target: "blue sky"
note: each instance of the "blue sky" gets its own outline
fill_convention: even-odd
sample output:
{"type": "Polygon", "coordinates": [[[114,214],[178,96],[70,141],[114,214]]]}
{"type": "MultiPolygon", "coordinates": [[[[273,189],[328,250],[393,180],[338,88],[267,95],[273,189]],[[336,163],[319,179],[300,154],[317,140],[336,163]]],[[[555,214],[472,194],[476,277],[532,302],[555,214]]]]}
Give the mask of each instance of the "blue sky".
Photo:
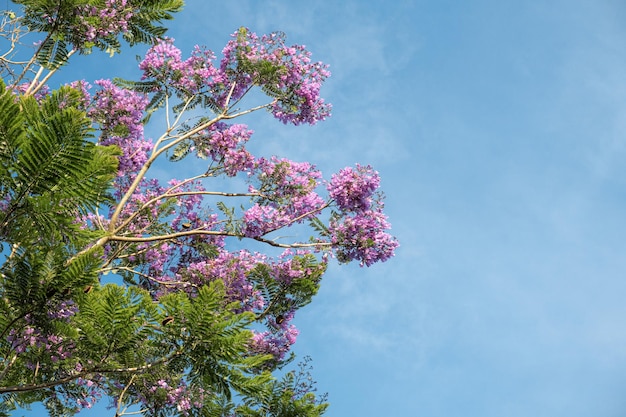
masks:
{"type": "MultiPolygon", "coordinates": [[[[283,30],[291,43],[307,44],[316,59],[329,63],[333,74],[323,94],[334,106],[332,118],[313,127],[288,128],[266,117],[251,124],[257,151],[313,162],[328,174],[357,162],[373,165],[381,174],[390,220],[402,246],[392,260],[368,269],[356,266],[331,266],[318,298],[295,318],[301,332],[295,352],[312,356],[320,391],[329,391],[329,417],[447,416],[622,417],[626,415],[626,36],[626,5],[616,0],[495,1],[244,0],[233,2],[187,0],[186,9],[170,25],[170,35],[185,52],[198,43],[219,52],[231,33],[243,25],[258,33],[283,30]]],[[[113,60],[93,57],[66,74],[91,79],[132,73],[134,51],[113,60]]],[[[99,409],[84,415],[112,415],[99,409]]]]}

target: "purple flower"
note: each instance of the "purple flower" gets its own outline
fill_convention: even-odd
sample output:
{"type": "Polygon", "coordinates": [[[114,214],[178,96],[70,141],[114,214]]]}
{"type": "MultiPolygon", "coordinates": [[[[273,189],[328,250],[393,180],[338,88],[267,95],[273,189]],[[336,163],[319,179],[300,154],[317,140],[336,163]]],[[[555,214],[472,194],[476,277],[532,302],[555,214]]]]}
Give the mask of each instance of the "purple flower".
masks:
{"type": "Polygon", "coordinates": [[[250,187],[250,192],[256,192],[263,195],[257,199],[255,204],[246,211],[243,218],[243,234],[248,237],[258,237],[282,227],[288,226],[294,223],[300,223],[313,217],[325,206],[325,202],[315,191],[322,174],[312,164],[295,162],[285,159],[280,159],[273,157],[270,161],[262,158],[257,161],[255,171],[258,184],[250,187]]]}
{"type": "Polygon", "coordinates": [[[240,124],[227,125],[229,124],[219,122],[212,125],[194,140],[199,157],[209,157],[221,165],[223,172],[228,176],[234,176],[239,172],[251,171],[254,166],[254,157],[247,151],[243,145],[249,140],[253,132],[246,125],[240,124]]]}
{"type": "Polygon", "coordinates": [[[379,211],[366,211],[352,215],[347,215],[339,219],[334,219],[331,223],[329,229],[332,235],[332,242],[339,261],[346,262],[353,260],[359,260],[361,266],[370,266],[374,263],[385,261],[394,255],[395,250],[399,245],[396,239],[385,231],[391,228],[385,215],[379,211]]]}
{"type": "Polygon", "coordinates": [[[95,82],[101,89],[94,95],[92,104],[88,113],[100,126],[101,133],[99,140],[102,145],[118,145],[122,151],[119,161],[118,176],[122,177],[138,171],[146,162],[149,154],[153,148],[152,142],[143,138],[143,121],[144,111],[148,103],[146,96],[116,86],[109,80],[99,80],[95,82]]]}
{"type": "Polygon", "coordinates": [[[176,89],[187,94],[195,94],[202,91],[210,91],[223,86],[224,76],[213,64],[214,54],[210,51],[196,46],[189,59],[183,60],[181,51],[173,45],[174,39],[168,38],[159,41],[156,45],[149,49],[145,57],[138,67],[143,71],[142,80],[155,80],[162,86],[176,89]]]}
{"type": "Polygon", "coordinates": [[[279,361],[282,360],[295,342],[299,332],[295,326],[292,325],[281,331],[271,332],[267,331],[263,332],[259,332],[253,331],[253,336],[250,342],[250,348],[252,352],[259,354],[269,354],[273,355],[275,360],[279,361]]]}
{"type": "Polygon", "coordinates": [[[132,8],[127,6],[127,0],[107,0],[101,8],[91,5],[83,5],[76,7],[75,14],[78,16],[79,24],[75,26],[71,40],[75,47],[89,49],[89,44],[100,41],[105,39],[128,31],[128,24],[133,15],[132,8]]]}
{"type": "Polygon", "coordinates": [[[379,187],[380,181],[378,173],[373,170],[371,166],[362,166],[357,164],[355,169],[348,167],[333,175],[330,182],[327,186],[330,196],[336,203],[339,209],[345,212],[362,212],[370,209],[372,205],[373,200],[372,196],[379,187]]]}
{"type": "Polygon", "coordinates": [[[233,34],[232,39],[222,51],[223,55],[220,66],[221,71],[229,77],[229,84],[236,84],[231,99],[238,100],[254,85],[261,86],[268,94],[276,99],[271,109],[273,115],[282,122],[297,125],[304,123],[313,124],[330,116],[331,107],[319,95],[321,85],[330,74],[327,66],[320,62],[311,63],[311,54],[301,45],[286,46],[284,36],[278,33],[274,33],[260,37],[247,29],[243,28],[233,34]]]}

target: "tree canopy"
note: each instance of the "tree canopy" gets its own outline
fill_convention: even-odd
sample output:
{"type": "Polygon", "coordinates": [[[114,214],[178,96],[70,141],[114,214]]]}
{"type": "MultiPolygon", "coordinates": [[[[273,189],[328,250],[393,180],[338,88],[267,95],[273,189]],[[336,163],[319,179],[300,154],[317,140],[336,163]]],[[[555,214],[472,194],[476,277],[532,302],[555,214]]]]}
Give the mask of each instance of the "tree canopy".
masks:
{"type": "Polygon", "coordinates": [[[325,181],[315,165],[275,156],[259,158],[245,148],[253,131],[233,119],[262,110],[286,124],[314,124],[330,116],[331,106],[319,96],[329,70],[301,45],[287,45],[284,33],[258,35],[246,28],[237,29],[217,59],[215,53],[197,46],[186,59],[166,33],[163,23],[182,7],[182,0],[20,0],[3,13],[0,100],[0,241],[3,251],[0,280],[0,414],[41,402],[53,416],[72,415],[106,397],[118,416],[138,410],[147,416],[320,416],[327,407],[324,396],[316,395],[306,359],[298,369],[286,372],[298,332],[292,321],[297,311],[309,303],[316,294],[329,261],[358,262],[364,267],[391,258],[397,245],[384,212],[378,173],[370,166],[347,167],[325,181]],[[71,55],[97,52],[120,53],[122,43],[151,45],[140,64],[141,80],[80,80],[51,89],[50,78],[71,63],[71,55]],[[164,182],[153,174],[155,163],[172,168],[191,157],[203,161],[200,172],[164,182]],[[246,190],[222,191],[210,188],[217,178],[246,180],[246,190]],[[157,117],[167,125],[158,139],[146,138],[143,128],[157,117]],[[265,94],[265,104],[244,108],[244,97],[254,90],[265,94]],[[246,241],[282,250],[279,256],[246,249],[246,241]],[[25,36],[39,37],[31,56],[20,40],[25,36]],[[298,237],[288,241],[277,232],[295,226],[298,237]]]}

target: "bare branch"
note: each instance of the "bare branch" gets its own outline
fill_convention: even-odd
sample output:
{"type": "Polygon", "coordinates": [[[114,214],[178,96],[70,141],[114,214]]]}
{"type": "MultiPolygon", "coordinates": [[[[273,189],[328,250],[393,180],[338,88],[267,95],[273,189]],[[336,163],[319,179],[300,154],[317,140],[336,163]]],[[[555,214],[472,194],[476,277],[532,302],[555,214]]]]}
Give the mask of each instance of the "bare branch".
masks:
{"type": "Polygon", "coordinates": [[[254,237],[250,239],[252,239],[264,243],[268,244],[275,247],[286,248],[324,248],[333,246],[331,242],[326,242],[304,243],[279,243],[274,240],[269,239],[261,237],[254,237]]]}
{"type": "MultiPolygon", "coordinates": [[[[35,82],[34,80],[26,94],[35,94],[43,87],[44,87],[51,77],[58,71],[59,67],[49,70],[48,74],[40,81],[37,84],[33,89],[34,84],[35,86],[35,82]]],[[[69,51],[65,59],[69,59],[77,50],[75,49],[71,49],[73,50],[69,51]]]]}
{"type": "MultiPolygon", "coordinates": [[[[162,153],[193,135],[209,127],[220,120],[222,116],[219,116],[190,130],[168,144],[158,149],[155,147],[152,154],[145,163],[138,173],[135,179],[126,192],[120,200],[111,218],[109,229],[110,233],[115,233],[117,221],[124,207],[140,184],[152,164],[162,153]]],[[[170,134],[167,132],[156,142],[159,143],[170,134]]]]}
{"type": "Polygon", "coordinates": [[[221,231],[215,231],[194,229],[194,230],[183,231],[164,235],[141,237],[126,236],[114,235],[109,237],[109,240],[113,241],[132,242],[150,242],[168,240],[176,239],[188,236],[203,235],[223,236],[242,237],[242,236],[221,231]]]}
{"type": "Polygon", "coordinates": [[[127,391],[134,381],[136,374],[133,374],[131,377],[130,381],[129,381],[121,392],[118,399],[117,398],[117,403],[118,405],[116,411],[116,416],[120,416],[124,414],[123,411],[121,414],[121,407],[123,402],[123,398],[127,391]]]}
{"type": "Polygon", "coordinates": [[[222,119],[232,119],[251,113],[265,108],[269,108],[272,104],[273,105],[276,100],[273,101],[273,102],[262,105],[257,106],[240,112],[232,114],[227,114],[222,116],[222,119]]]}

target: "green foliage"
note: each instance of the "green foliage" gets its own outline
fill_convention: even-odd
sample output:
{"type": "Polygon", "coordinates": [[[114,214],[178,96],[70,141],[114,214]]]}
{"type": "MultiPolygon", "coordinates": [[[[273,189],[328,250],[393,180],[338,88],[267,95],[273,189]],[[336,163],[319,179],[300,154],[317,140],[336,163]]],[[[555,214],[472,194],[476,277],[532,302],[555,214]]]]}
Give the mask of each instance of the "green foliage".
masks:
{"type": "Polygon", "coordinates": [[[79,333],[77,342],[81,360],[86,362],[93,361],[103,373],[111,369],[135,367],[144,365],[151,352],[144,347],[146,338],[150,335],[151,331],[148,325],[158,322],[159,315],[157,309],[148,293],[135,287],[126,288],[112,284],[108,284],[101,288],[97,288],[79,298],[80,310],[72,322],[79,333]]]}
{"type": "Polygon", "coordinates": [[[217,392],[230,398],[231,389],[243,394],[252,395],[259,392],[272,377],[267,373],[251,375],[269,357],[248,355],[248,345],[251,335],[248,329],[255,316],[251,313],[237,314],[233,312],[236,305],[225,305],[226,296],[223,284],[218,280],[210,285],[200,288],[196,298],[190,300],[177,293],[162,300],[165,309],[175,320],[170,325],[172,329],[180,330],[185,338],[185,366],[190,368],[189,376],[191,381],[201,381],[203,386],[210,386],[217,392]],[[185,314],[180,318],[181,309],[185,314]]]}
{"type": "Polygon", "coordinates": [[[246,398],[242,405],[238,407],[236,415],[240,417],[320,417],[329,405],[325,402],[326,396],[316,397],[314,385],[309,371],[312,367],[307,367],[310,359],[306,358],[299,365],[298,371],[291,371],[286,373],[281,380],[272,382],[270,390],[266,392],[264,396],[250,397],[246,398]]]}
{"type": "MultiPolygon", "coordinates": [[[[32,97],[17,97],[0,82],[0,198],[8,204],[0,215],[0,241],[8,245],[11,251],[0,268],[0,356],[0,386],[18,388],[62,378],[66,371],[43,346],[36,345],[18,357],[7,337],[28,328],[37,329],[33,335],[38,341],[55,334],[55,348],[68,350],[78,336],[76,328],[60,315],[52,319],[50,314],[64,308],[66,300],[80,300],[84,288],[97,283],[103,255],[99,249],[86,249],[88,244],[100,236],[99,232],[83,230],[76,217],[95,209],[109,200],[108,190],[117,170],[117,147],[96,146],[92,141],[90,122],[85,113],[79,109],[79,93],[69,87],[61,88],[39,101],[32,97]]],[[[9,391],[3,398],[9,409],[34,402],[46,402],[57,415],[67,414],[65,406],[55,401],[49,388],[18,393],[9,391]]],[[[71,385],[63,388],[72,391],[71,385]]]]}
{"type": "MultiPolygon", "coordinates": [[[[95,378],[115,393],[122,385],[131,398],[135,395],[150,395],[150,388],[157,386],[159,381],[179,374],[184,370],[188,371],[188,383],[210,388],[212,394],[228,402],[236,392],[238,396],[258,397],[266,393],[273,380],[269,373],[257,371],[269,357],[263,356],[249,356],[248,345],[252,333],[247,329],[255,317],[250,313],[233,313],[233,305],[227,305],[223,283],[217,281],[208,286],[200,288],[196,297],[191,299],[183,293],[172,293],[155,302],[147,291],[132,287],[124,287],[113,284],[97,287],[87,293],[80,291],[72,296],[80,308],[69,324],[59,320],[50,322],[54,332],[72,340],[75,359],[68,362],[82,365],[73,372],[76,377],[95,378]]],[[[31,352],[25,359],[37,364],[39,375],[46,380],[59,379],[61,370],[42,348],[39,352],[31,352]]],[[[32,367],[14,366],[1,380],[3,386],[28,384],[33,378],[32,367]]],[[[37,399],[53,398],[56,390],[78,393],[84,388],[75,380],[69,380],[66,384],[39,390],[37,399]]],[[[145,415],[160,415],[164,399],[157,394],[151,398],[153,408],[145,415]]],[[[11,396],[17,404],[26,404],[33,399],[30,391],[11,396]]],[[[63,403],[51,401],[46,404],[51,411],[63,409],[63,403]]]]}
{"type": "Polygon", "coordinates": [[[0,198],[10,199],[10,204],[0,216],[0,239],[12,243],[26,244],[46,237],[45,242],[54,246],[60,242],[71,243],[75,238],[86,237],[75,223],[76,215],[94,209],[108,200],[107,189],[116,172],[118,150],[113,147],[97,146],[89,140],[91,136],[90,120],[75,105],[79,99],[78,92],[67,87],[56,91],[39,103],[32,97],[17,98],[0,83],[0,127],[0,198]]]}
{"type": "Polygon", "coordinates": [[[229,401],[233,394],[256,396],[265,391],[272,378],[269,373],[255,373],[255,369],[268,359],[263,356],[250,356],[247,352],[251,333],[247,329],[254,318],[250,313],[236,314],[225,302],[226,296],[223,284],[218,281],[200,289],[193,300],[183,293],[173,293],[163,297],[158,301],[153,301],[147,292],[133,288],[127,289],[110,284],[85,296],[75,323],[81,334],[78,340],[82,358],[90,358],[96,364],[94,371],[103,374],[112,385],[125,386],[130,399],[133,395],[142,395],[150,397],[151,406],[146,415],[161,415],[167,397],[159,394],[160,390],[150,392],[150,388],[158,386],[158,381],[169,378],[186,370],[188,374],[187,384],[209,388],[214,396],[229,401]],[[124,369],[132,371],[124,373],[124,369]]]}
{"type": "Polygon", "coordinates": [[[182,141],[174,147],[173,154],[169,156],[170,161],[176,162],[180,161],[190,154],[192,150],[193,144],[191,141],[185,140],[187,141],[182,141]]]}
{"type": "Polygon", "coordinates": [[[124,38],[132,46],[139,43],[153,43],[155,39],[163,36],[167,29],[154,23],[172,19],[172,14],[181,10],[184,4],[183,0],[141,0],[132,2],[138,9],[129,26],[129,31],[124,34],[124,38]]]}
{"type": "MultiPolygon", "coordinates": [[[[4,259],[0,267],[0,416],[37,402],[44,404],[51,416],[73,415],[77,410],[76,400],[99,394],[115,398],[121,408],[143,402],[143,416],[181,415],[171,400],[171,389],[186,387],[190,392],[189,398],[203,398],[203,404],[189,415],[208,416],[320,416],[326,406],[311,393],[300,392],[296,375],[290,372],[279,382],[270,373],[289,361],[277,363],[273,355],[257,355],[251,350],[252,330],[264,318],[278,322],[282,316],[309,303],[318,290],[326,264],[309,255],[293,257],[291,268],[302,273],[296,278],[277,277],[269,265],[259,264],[250,274],[249,281],[266,300],[266,310],[261,313],[241,312],[241,303],[230,303],[231,298],[219,276],[207,278],[208,286],[193,285],[193,291],[186,292],[175,285],[156,288],[147,272],[147,251],[160,247],[162,240],[128,242],[109,231],[87,229],[82,216],[95,214],[115,203],[109,194],[118,169],[118,147],[96,145],[91,120],[85,113],[81,93],[67,86],[40,97],[36,89],[20,96],[0,82],[0,205],[0,242],[4,259]],[[108,270],[118,275],[114,283],[100,284],[101,275],[108,270]]],[[[183,0],[128,0],[133,13],[126,32],[87,41],[78,28],[85,22],[96,24],[94,17],[79,13],[91,5],[103,6],[106,0],[14,0],[23,7],[23,22],[30,31],[46,34],[35,54],[35,61],[52,71],[65,64],[73,52],[88,53],[95,48],[113,53],[121,51],[120,37],[130,44],[152,43],[166,31],[159,23],[181,8],[183,0]]],[[[176,233],[170,225],[177,201],[173,198],[159,200],[158,209],[143,206],[133,214],[146,223],[137,234],[157,236],[176,233]]],[[[163,106],[168,93],[155,83],[116,80],[118,86],[153,95],[146,116],[163,106]]],[[[220,253],[213,243],[187,236],[177,242],[191,249],[180,258],[213,259],[220,253]]],[[[207,95],[175,91],[185,103],[173,109],[174,113],[200,106],[219,114],[225,112],[207,95]]],[[[255,73],[259,83],[279,79],[283,67],[262,63],[242,62],[243,69],[255,73]]],[[[217,207],[224,215],[223,230],[228,234],[241,235],[241,225],[234,208],[218,202],[217,207]]],[[[171,160],[182,160],[196,144],[192,136],[172,149],[171,160]]],[[[209,118],[200,118],[193,127],[182,125],[180,135],[208,122],[209,118]]],[[[272,86],[265,86],[266,93],[276,98],[282,93],[272,86]]],[[[25,65],[24,74],[32,70],[33,61],[25,65]]]]}
{"type": "Polygon", "coordinates": [[[277,317],[286,313],[292,310],[298,309],[308,304],[317,293],[319,289],[322,276],[326,268],[326,264],[319,262],[315,256],[311,254],[294,257],[292,261],[292,268],[301,271],[307,271],[300,276],[289,280],[280,280],[272,275],[272,270],[267,264],[258,264],[249,276],[249,280],[254,284],[255,289],[259,290],[269,306],[263,314],[277,317]]]}
{"type": "Polygon", "coordinates": [[[330,237],[331,235],[330,231],[329,231],[327,226],[317,217],[313,218],[309,220],[309,225],[315,230],[318,235],[325,237],[330,237]]]}
{"type": "MultiPolygon", "coordinates": [[[[67,61],[70,51],[74,49],[84,53],[90,53],[94,47],[112,54],[121,52],[121,45],[116,32],[106,36],[100,36],[89,42],[85,37],[83,26],[91,24],[98,25],[99,16],[86,16],[85,11],[92,5],[103,5],[105,0],[12,0],[23,6],[24,24],[30,32],[41,32],[46,34],[46,38],[40,46],[37,56],[37,61],[43,66],[50,69],[56,69],[67,61]]],[[[129,0],[128,7],[133,13],[127,24],[128,30],[121,35],[131,46],[141,43],[152,43],[158,38],[163,36],[166,29],[157,23],[172,18],[172,14],[181,10],[183,5],[183,0],[129,0]]]]}

